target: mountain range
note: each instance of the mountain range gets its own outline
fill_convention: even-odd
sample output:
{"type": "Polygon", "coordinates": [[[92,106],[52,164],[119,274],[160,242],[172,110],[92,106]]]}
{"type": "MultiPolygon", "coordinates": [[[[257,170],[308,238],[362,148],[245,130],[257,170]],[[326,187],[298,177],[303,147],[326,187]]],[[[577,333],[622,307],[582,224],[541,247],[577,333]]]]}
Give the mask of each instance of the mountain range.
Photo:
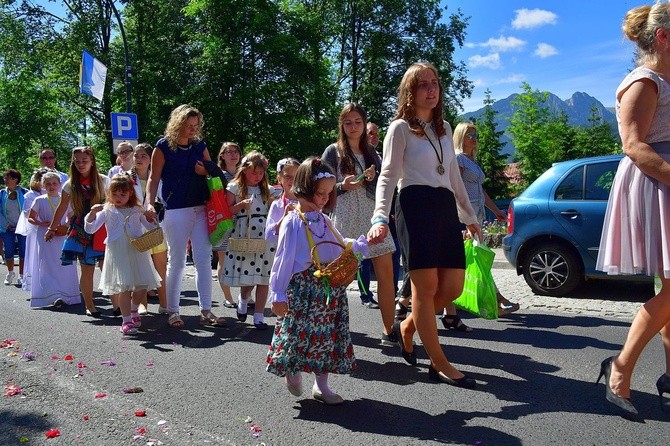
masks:
{"type": "MultiPolygon", "coordinates": [[[[590,126],[589,119],[592,113],[591,108],[595,106],[597,114],[607,123],[612,127],[613,132],[616,132],[616,118],[612,110],[607,108],[595,98],[583,92],[576,92],[570,98],[563,100],[551,93],[548,93],[546,105],[552,113],[557,115],[563,112],[567,115],[569,125],[574,126],[590,126]]],[[[500,152],[508,155],[510,162],[514,153],[514,147],[508,134],[507,133],[507,128],[516,108],[511,104],[519,95],[515,93],[504,99],[494,102],[491,106],[497,113],[496,118],[497,130],[506,132],[501,136],[501,140],[505,145],[500,152]]],[[[480,121],[483,117],[485,107],[475,111],[463,114],[461,118],[465,120],[471,120],[475,118],[480,121]]]]}

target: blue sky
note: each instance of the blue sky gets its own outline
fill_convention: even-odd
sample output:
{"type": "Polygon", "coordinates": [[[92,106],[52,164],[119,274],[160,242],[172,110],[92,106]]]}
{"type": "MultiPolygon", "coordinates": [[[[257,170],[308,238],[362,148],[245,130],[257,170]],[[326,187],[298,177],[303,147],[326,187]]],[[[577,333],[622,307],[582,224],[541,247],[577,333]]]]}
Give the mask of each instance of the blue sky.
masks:
{"type": "Polygon", "coordinates": [[[464,47],[456,51],[455,60],[463,60],[468,68],[468,77],[475,85],[472,97],[463,101],[464,111],[473,111],[482,107],[486,89],[490,89],[493,100],[503,99],[514,93],[521,93],[520,84],[525,81],[535,90],[548,91],[565,100],[577,91],[584,92],[596,98],[607,107],[614,106],[614,92],[620,81],[633,66],[634,45],[622,36],[621,25],[627,10],[645,3],[640,1],[604,0],[443,0],[442,4],[448,6],[447,15],[459,8],[470,18],[464,47]]]}

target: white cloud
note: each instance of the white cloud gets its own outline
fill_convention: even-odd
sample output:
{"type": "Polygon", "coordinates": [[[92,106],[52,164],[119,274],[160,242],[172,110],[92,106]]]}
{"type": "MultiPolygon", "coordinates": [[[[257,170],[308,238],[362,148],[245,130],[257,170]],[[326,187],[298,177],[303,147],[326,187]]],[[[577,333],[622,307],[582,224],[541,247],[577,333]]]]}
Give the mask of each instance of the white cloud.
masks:
{"type": "Polygon", "coordinates": [[[518,50],[522,49],[526,45],[526,41],[519,39],[515,37],[504,37],[502,36],[498,38],[491,38],[486,41],[482,43],[470,44],[469,48],[470,47],[484,47],[489,48],[493,51],[504,52],[512,50],[518,50]]]}
{"type": "Polygon", "coordinates": [[[553,56],[559,54],[555,47],[545,43],[539,43],[536,48],[533,54],[538,57],[545,58],[553,56]]]}
{"type": "Polygon", "coordinates": [[[494,70],[500,69],[501,67],[500,57],[499,53],[492,53],[486,56],[476,55],[469,58],[468,61],[470,68],[485,67],[494,70]]]}
{"type": "Polygon", "coordinates": [[[549,24],[556,24],[558,17],[555,13],[546,10],[536,9],[528,10],[530,9],[522,9],[516,10],[516,16],[512,23],[512,27],[515,29],[530,29],[549,24]]]}
{"type": "Polygon", "coordinates": [[[517,84],[522,82],[526,80],[526,76],[522,74],[511,74],[511,75],[501,79],[497,80],[493,85],[508,84],[517,84]]]}

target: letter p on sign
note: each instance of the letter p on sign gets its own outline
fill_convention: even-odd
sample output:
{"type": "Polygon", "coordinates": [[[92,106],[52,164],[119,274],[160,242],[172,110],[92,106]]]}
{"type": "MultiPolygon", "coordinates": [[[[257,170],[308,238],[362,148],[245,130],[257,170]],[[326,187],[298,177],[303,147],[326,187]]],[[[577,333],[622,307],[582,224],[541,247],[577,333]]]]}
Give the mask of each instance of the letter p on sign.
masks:
{"type": "Polygon", "coordinates": [[[137,115],[130,113],[111,113],[111,121],[112,139],[130,140],[138,140],[138,134],[137,115]]]}

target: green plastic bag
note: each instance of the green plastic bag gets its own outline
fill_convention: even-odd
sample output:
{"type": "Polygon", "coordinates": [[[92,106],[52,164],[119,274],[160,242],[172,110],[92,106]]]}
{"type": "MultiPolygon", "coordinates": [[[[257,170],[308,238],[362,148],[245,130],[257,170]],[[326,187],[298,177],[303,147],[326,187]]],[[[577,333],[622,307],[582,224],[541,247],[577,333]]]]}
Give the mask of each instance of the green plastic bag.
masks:
{"type": "Polygon", "coordinates": [[[497,294],[491,271],[495,254],[490,248],[471,239],[466,239],[465,244],[466,264],[464,285],[462,294],[453,302],[457,307],[477,315],[485,319],[497,319],[498,315],[498,309],[497,294]]]}

